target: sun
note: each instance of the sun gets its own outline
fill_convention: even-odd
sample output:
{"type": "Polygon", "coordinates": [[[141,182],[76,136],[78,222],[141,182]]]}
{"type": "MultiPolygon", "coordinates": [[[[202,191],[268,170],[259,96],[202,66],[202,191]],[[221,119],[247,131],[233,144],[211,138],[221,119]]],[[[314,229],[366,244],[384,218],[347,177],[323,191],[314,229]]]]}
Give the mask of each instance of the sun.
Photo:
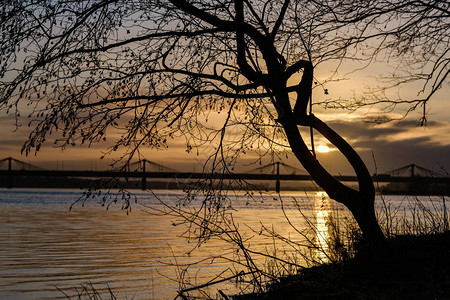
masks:
{"type": "Polygon", "coordinates": [[[324,145],[320,145],[317,147],[317,151],[321,153],[326,153],[330,151],[330,148],[328,146],[324,145]]]}

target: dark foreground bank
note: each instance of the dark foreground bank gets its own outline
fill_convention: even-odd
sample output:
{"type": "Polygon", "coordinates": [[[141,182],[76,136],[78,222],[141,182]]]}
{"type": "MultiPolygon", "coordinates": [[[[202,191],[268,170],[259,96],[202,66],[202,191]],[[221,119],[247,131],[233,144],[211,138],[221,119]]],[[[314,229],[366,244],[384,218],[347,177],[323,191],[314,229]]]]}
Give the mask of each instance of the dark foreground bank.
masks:
{"type": "Polygon", "coordinates": [[[362,249],[356,257],[343,262],[323,265],[302,270],[298,275],[282,278],[269,286],[267,293],[235,296],[234,299],[242,300],[255,299],[450,299],[450,231],[440,234],[417,236],[399,236],[389,240],[389,250],[380,258],[373,260],[369,251],[362,249]]]}

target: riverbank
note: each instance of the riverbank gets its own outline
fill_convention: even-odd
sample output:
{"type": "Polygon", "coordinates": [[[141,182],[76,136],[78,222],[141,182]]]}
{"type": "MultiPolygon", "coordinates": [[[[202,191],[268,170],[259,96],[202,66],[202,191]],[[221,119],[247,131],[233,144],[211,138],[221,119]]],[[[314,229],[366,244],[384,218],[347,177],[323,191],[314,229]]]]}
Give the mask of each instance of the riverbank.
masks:
{"type": "Polygon", "coordinates": [[[450,299],[450,231],[439,234],[416,236],[398,236],[389,240],[389,249],[383,257],[374,260],[371,253],[365,249],[361,249],[355,257],[338,263],[326,264],[310,268],[305,268],[297,275],[281,278],[269,286],[265,294],[251,294],[233,297],[237,300],[268,299],[450,299]]]}
{"type": "MultiPolygon", "coordinates": [[[[24,175],[10,177],[0,175],[0,188],[10,188],[71,189],[136,189],[167,190],[183,190],[188,187],[192,187],[199,183],[194,180],[175,178],[164,179],[146,178],[143,186],[142,178],[129,178],[125,180],[118,178],[99,179],[70,177],[62,176],[22,176],[24,175]]],[[[439,196],[442,195],[450,195],[450,180],[446,183],[439,182],[431,184],[429,179],[419,178],[414,181],[414,189],[410,188],[411,182],[381,182],[378,186],[378,194],[389,195],[439,196]]],[[[241,190],[246,191],[250,189],[257,191],[275,191],[277,186],[275,178],[272,180],[247,180],[248,186],[236,184],[226,187],[230,190],[241,190]]],[[[312,182],[307,180],[291,181],[282,180],[280,189],[284,192],[309,192],[313,191],[318,192],[323,190],[312,182]]],[[[356,183],[349,181],[345,184],[357,188],[356,183]]]]}

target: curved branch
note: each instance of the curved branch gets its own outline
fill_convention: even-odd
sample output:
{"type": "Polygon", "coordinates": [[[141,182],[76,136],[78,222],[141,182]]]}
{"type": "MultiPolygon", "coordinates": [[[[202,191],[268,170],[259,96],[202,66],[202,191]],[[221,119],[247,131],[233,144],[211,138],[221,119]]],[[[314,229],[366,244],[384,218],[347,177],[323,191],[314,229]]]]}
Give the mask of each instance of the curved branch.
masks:
{"type": "Polygon", "coordinates": [[[363,194],[367,197],[372,198],[375,196],[375,192],[371,176],[366,166],[360,157],[354,149],[337,133],[329,127],[321,120],[312,114],[308,116],[308,125],[314,128],[332,143],[346,158],[351,165],[358,179],[359,189],[359,193],[363,194]]]}
{"type": "Polygon", "coordinates": [[[313,115],[309,115],[306,119],[302,119],[302,126],[310,126],[318,131],[334,145],[344,155],[351,165],[355,172],[358,179],[359,191],[346,186],[333,177],[316,159],[312,154],[306,145],[297,127],[296,122],[292,119],[283,119],[281,123],[285,131],[294,154],[312,177],[315,182],[328,193],[330,197],[344,204],[352,210],[363,205],[357,201],[361,198],[371,202],[373,207],[375,192],[371,176],[360,156],[356,152],[341,136],[330,128],[322,121],[313,115]]]}
{"type": "Polygon", "coordinates": [[[312,63],[308,61],[302,60],[295,64],[294,67],[303,68],[303,73],[302,78],[299,84],[294,88],[297,94],[297,98],[296,103],[294,107],[293,113],[295,117],[301,119],[307,115],[308,103],[310,100],[312,91],[313,75],[313,68],[312,63]]]}

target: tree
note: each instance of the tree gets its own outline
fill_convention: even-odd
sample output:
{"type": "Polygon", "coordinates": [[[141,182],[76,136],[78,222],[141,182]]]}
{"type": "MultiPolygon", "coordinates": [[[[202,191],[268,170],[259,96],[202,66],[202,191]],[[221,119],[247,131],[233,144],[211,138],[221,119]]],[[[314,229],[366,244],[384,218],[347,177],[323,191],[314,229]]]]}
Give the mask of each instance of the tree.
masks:
{"type": "Polygon", "coordinates": [[[358,56],[365,59],[370,63],[381,61],[392,67],[381,79],[381,86],[377,88],[372,88],[367,95],[360,98],[354,103],[348,106],[355,108],[365,105],[377,105],[387,111],[391,111],[398,107],[402,107],[405,114],[421,108],[420,125],[427,125],[427,105],[438,91],[448,83],[450,57],[449,52],[449,29],[450,6],[448,2],[435,0],[417,1],[391,1],[377,0],[368,4],[364,1],[315,1],[322,11],[326,11],[324,22],[328,21],[337,26],[347,26],[353,23],[357,28],[352,37],[344,36],[357,46],[358,56]],[[394,90],[407,85],[418,93],[416,97],[401,97],[395,98],[385,95],[387,91],[394,90]]]}
{"type": "MultiPolygon", "coordinates": [[[[421,79],[433,83],[427,98],[404,102],[413,107],[426,103],[448,76],[448,36],[445,21],[448,16],[448,5],[437,1],[375,1],[367,6],[365,1],[311,1],[295,0],[254,2],[249,0],[195,1],[178,0],[126,1],[103,0],[57,1],[45,0],[1,2],[1,20],[0,107],[8,113],[27,114],[34,129],[22,149],[27,153],[39,148],[50,134],[61,134],[54,142],[63,147],[106,140],[107,132],[118,131],[122,133],[109,151],[123,150],[125,161],[136,155],[141,147],[165,148],[170,138],[181,137],[185,139],[188,152],[208,142],[217,141],[217,148],[208,161],[210,172],[232,172],[232,164],[258,141],[260,146],[256,151],[261,155],[274,150],[275,146],[287,147],[329,196],[349,208],[364,234],[374,246],[383,242],[384,236],[377,222],[374,210],[374,188],[370,174],[361,158],[345,140],[311,112],[313,89],[322,88],[313,77],[318,65],[331,60],[344,61],[348,58],[367,61],[389,50],[393,56],[415,58],[416,49],[433,51],[432,71],[419,77],[411,73],[410,80],[421,79]],[[301,135],[299,126],[317,130],[343,153],[352,166],[358,178],[359,190],[348,187],[335,179],[320,163],[301,135]],[[208,122],[208,110],[226,111],[221,126],[208,122]],[[237,127],[241,134],[238,139],[229,138],[230,127],[237,127]],[[447,43],[434,44],[436,30],[447,43]],[[375,48],[367,47],[372,40],[380,42],[375,48]],[[364,46],[367,52],[363,55],[360,51],[364,46]],[[443,19],[435,18],[436,11],[443,19]],[[395,17],[393,23],[387,20],[395,17]]],[[[396,106],[399,102],[378,99],[367,104],[384,103],[396,106]]],[[[415,62],[427,68],[431,60],[426,55],[424,60],[415,62]]],[[[400,85],[406,77],[397,77],[400,85]]],[[[216,201],[209,201],[209,206],[217,205],[216,201]]]]}

